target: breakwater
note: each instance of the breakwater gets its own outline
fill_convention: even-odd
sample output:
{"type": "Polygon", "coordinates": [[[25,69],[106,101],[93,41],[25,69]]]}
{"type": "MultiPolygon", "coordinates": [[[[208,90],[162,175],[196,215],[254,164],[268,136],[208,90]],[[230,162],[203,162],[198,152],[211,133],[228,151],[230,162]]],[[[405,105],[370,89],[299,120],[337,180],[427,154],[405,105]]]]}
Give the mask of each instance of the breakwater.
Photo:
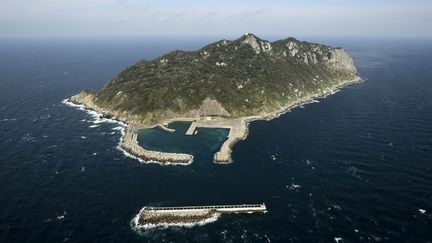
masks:
{"type": "Polygon", "coordinates": [[[126,128],[120,144],[120,147],[130,154],[146,161],[153,161],[158,162],[164,164],[164,163],[186,165],[191,163],[193,159],[193,156],[188,154],[182,153],[173,153],[156,151],[148,150],[139,145],[137,138],[138,134],[134,132],[127,128],[126,128]]]}
{"type": "Polygon", "coordinates": [[[135,227],[140,228],[163,226],[176,226],[196,224],[214,218],[218,218],[221,214],[256,213],[266,213],[267,209],[264,203],[260,204],[251,204],[229,205],[194,206],[172,207],[143,207],[134,219],[135,227]]]}

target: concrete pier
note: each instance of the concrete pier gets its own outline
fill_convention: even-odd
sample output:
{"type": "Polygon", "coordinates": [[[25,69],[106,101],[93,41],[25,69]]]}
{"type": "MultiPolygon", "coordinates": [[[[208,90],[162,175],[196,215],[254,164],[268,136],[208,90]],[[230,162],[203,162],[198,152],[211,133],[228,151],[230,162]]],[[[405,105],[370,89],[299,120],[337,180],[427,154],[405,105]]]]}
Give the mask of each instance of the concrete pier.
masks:
{"type": "Polygon", "coordinates": [[[193,122],[192,122],[190,126],[186,132],[185,135],[190,135],[188,136],[193,135],[194,135],[194,133],[197,127],[197,122],[195,121],[193,122]]]}
{"type": "Polygon", "coordinates": [[[195,206],[171,207],[144,207],[134,219],[136,223],[137,227],[153,227],[159,225],[182,225],[187,224],[191,225],[208,220],[217,218],[222,214],[256,213],[266,213],[267,211],[265,204],[253,204],[231,205],[195,206]]]}
{"type": "Polygon", "coordinates": [[[259,212],[263,213],[267,212],[266,206],[263,202],[262,204],[251,204],[229,205],[223,205],[201,206],[193,206],[171,207],[146,207],[144,211],[151,211],[155,213],[175,213],[194,212],[211,210],[215,210],[216,212],[225,213],[248,213],[259,212]]]}

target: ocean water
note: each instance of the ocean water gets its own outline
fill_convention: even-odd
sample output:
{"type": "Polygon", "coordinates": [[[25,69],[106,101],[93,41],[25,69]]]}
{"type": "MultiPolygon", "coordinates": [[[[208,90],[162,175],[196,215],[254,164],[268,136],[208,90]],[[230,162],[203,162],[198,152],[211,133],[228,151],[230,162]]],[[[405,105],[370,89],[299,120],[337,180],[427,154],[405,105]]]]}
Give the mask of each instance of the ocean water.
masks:
{"type": "MultiPolygon", "coordinates": [[[[118,124],[97,122],[87,113],[65,105],[60,101],[84,89],[100,89],[113,75],[141,58],[151,58],[170,50],[198,48],[209,40],[116,40],[0,40],[0,242],[432,242],[432,46],[430,42],[410,40],[320,40],[326,43],[344,47],[350,51],[365,82],[344,88],[336,94],[285,114],[271,121],[256,121],[251,124],[249,136],[234,147],[233,164],[223,166],[212,164],[212,155],[226,136],[226,130],[200,130],[197,137],[187,139],[178,134],[165,135],[158,131],[149,131],[139,138],[142,145],[169,150],[188,151],[197,156],[191,166],[162,166],[155,164],[144,164],[125,156],[117,148],[121,132],[118,124]],[[261,215],[224,215],[214,222],[190,228],[178,227],[136,232],[129,223],[142,207],[149,205],[156,206],[255,203],[266,202],[268,213],[261,215]]],[[[173,124],[181,130],[186,124],[173,124]]]]}

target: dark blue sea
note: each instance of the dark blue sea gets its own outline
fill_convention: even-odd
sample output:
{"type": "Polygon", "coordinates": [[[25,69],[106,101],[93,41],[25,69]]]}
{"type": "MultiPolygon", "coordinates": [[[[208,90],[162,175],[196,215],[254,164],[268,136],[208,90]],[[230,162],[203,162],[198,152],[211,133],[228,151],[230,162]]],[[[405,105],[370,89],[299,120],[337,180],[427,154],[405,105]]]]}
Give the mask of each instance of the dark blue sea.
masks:
{"type": "MultiPolygon", "coordinates": [[[[165,135],[160,131],[143,131],[139,141],[146,146],[174,151],[188,151],[196,156],[190,166],[162,166],[155,164],[144,164],[126,156],[116,148],[122,131],[116,123],[97,123],[91,115],[62,103],[64,99],[84,89],[99,89],[118,72],[142,58],[150,59],[171,50],[180,49],[193,50],[212,40],[171,39],[167,41],[152,39],[70,39],[0,40],[0,242],[432,242],[432,45],[430,41],[409,40],[317,39],[310,40],[345,47],[353,56],[364,82],[344,88],[338,93],[287,113],[271,121],[256,121],[250,124],[249,136],[234,147],[232,165],[213,165],[212,157],[227,135],[227,130],[201,129],[196,137],[186,138],[180,134],[165,135]],[[162,206],[257,203],[266,202],[268,213],[261,215],[224,215],[215,222],[190,228],[178,227],[137,232],[131,228],[130,221],[145,205],[162,206]]],[[[172,124],[182,131],[187,124],[172,124]]]]}

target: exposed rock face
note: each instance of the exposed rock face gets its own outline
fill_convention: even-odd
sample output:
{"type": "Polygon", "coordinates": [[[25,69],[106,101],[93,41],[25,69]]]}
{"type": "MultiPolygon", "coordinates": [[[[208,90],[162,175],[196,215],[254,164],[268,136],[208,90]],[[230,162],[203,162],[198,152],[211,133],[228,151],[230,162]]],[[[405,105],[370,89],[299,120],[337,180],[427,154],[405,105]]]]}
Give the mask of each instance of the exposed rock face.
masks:
{"type": "Polygon", "coordinates": [[[203,102],[199,109],[199,116],[212,116],[225,117],[229,117],[230,115],[220,103],[215,100],[208,98],[206,98],[203,102]]]}
{"type": "Polygon", "coordinates": [[[94,106],[93,101],[95,93],[90,91],[81,91],[80,93],[71,97],[70,100],[75,103],[84,104],[87,106],[91,107],[94,106]]]}
{"type": "Polygon", "coordinates": [[[243,38],[242,43],[249,44],[257,54],[261,53],[262,52],[270,53],[272,51],[272,47],[270,43],[271,42],[261,40],[259,39],[254,35],[250,33],[248,33],[243,36],[243,38]]]}
{"type": "Polygon", "coordinates": [[[345,50],[341,48],[336,48],[338,49],[332,49],[331,52],[330,59],[327,61],[332,64],[335,68],[348,70],[354,73],[358,73],[355,67],[352,59],[349,55],[345,50]]]}

